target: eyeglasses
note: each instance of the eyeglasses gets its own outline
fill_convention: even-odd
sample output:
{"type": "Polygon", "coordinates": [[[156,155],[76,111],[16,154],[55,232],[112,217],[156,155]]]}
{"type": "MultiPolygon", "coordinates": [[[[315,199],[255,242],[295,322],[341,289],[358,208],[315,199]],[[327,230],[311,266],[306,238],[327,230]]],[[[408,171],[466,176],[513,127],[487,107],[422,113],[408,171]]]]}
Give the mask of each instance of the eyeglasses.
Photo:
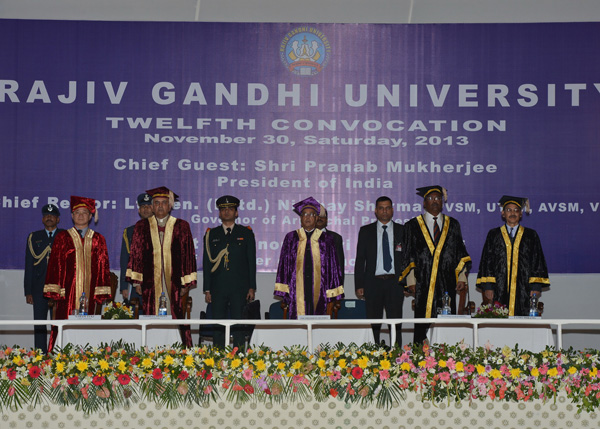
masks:
{"type": "Polygon", "coordinates": [[[521,208],[505,208],[504,211],[510,213],[517,213],[521,212],[521,208]]]}
{"type": "Polygon", "coordinates": [[[441,201],[442,199],[442,197],[438,196],[427,196],[425,199],[425,200],[430,201],[441,201]]]}
{"type": "Polygon", "coordinates": [[[318,215],[315,213],[308,212],[304,213],[301,213],[300,217],[315,217],[318,215]]]}

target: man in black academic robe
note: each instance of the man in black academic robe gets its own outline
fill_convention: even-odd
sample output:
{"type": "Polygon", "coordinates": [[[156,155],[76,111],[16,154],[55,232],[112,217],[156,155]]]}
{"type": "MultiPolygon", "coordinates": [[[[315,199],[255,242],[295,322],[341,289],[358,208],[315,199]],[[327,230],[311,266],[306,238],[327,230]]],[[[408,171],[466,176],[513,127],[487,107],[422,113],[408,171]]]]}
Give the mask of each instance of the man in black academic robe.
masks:
{"type": "Polygon", "coordinates": [[[549,286],[549,281],[547,267],[539,237],[535,230],[521,226],[520,222],[523,209],[527,210],[529,200],[519,197],[503,196],[500,202],[502,209],[502,216],[507,224],[489,231],[484,245],[478,273],[477,286],[482,289],[485,302],[497,301],[509,308],[509,315],[525,316],[529,315],[531,295],[535,295],[539,298],[543,286],[549,286]]]}
{"type": "MultiPolygon", "coordinates": [[[[415,318],[437,318],[437,309],[442,307],[442,297],[446,291],[450,297],[451,314],[456,314],[456,293],[467,288],[467,278],[471,265],[471,259],[467,252],[462,236],[460,225],[456,219],[442,214],[443,204],[446,198],[446,190],[440,186],[430,186],[417,189],[419,195],[424,198],[424,213],[412,219],[405,224],[406,241],[402,274],[400,280],[405,278],[408,285],[406,295],[415,296],[415,318]]],[[[414,342],[420,345],[426,338],[429,324],[415,324],[414,342]]]]}

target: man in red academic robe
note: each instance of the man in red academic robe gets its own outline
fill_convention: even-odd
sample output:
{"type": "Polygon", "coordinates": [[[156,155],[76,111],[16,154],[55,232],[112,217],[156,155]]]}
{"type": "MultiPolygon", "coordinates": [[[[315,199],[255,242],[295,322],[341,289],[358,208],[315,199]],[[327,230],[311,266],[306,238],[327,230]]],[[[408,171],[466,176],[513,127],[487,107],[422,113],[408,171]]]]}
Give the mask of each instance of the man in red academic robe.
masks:
{"type": "MultiPolygon", "coordinates": [[[[44,290],[44,296],[53,300],[56,307],[55,314],[55,320],[66,319],[72,311],[78,309],[81,296],[83,292],[88,297],[89,307],[88,312],[93,314],[95,305],[100,305],[106,300],[111,298],[109,261],[105,238],[100,234],[90,229],[89,224],[94,214],[97,222],[97,213],[94,199],[71,196],[71,209],[74,226],[68,230],[60,232],[55,238],[49,261],[44,290]]],[[[57,332],[57,328],[53,327],[48,347],[49,353],[55,344],[57,332]]]]}
{"type": "MultiPolygon", "coordinates": [[[[174,319],[184,319],[183,301],[190,289],[196,286],[197,276],[195,249],[189,223],[170,215],[174,202],[178,196],[164,186],[147,191],[152,197],[153,216],[139,221],[135,225],[126,279],[131,282],[142,297],[142,304],[145,315],[157,315],[160,296],[164,292],[168,302],[167,309],[174,319]]],[[[187,346],[192,346],[191,332],[188,325],[181,327],[182,343],[187,346]]]]}

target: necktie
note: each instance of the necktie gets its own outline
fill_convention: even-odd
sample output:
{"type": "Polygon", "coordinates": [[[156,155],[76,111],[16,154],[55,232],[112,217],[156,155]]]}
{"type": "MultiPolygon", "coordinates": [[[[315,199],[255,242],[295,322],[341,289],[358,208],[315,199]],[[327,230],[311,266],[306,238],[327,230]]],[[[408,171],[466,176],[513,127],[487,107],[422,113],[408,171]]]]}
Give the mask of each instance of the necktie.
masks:
{"type": "Polygon", "coordinates": [[[389,272],[392,267],[392,259],[389,248],[389,239],[387,229],[387,225],[383,225],[382,243],[383,259],[383,266],[385,271],[389,272]]]}
{"type": "Polygon", "coordinates": [[[83,238],[83,234],[82,236],[83,230],[77,229],[78,232],[81,237],[83,238]]]}
{"type": "Polygon", "coordinates": [[[434,221],[434,226],[433,230],[434,238],[434,242],[437,246],[440,236],[441,233],[439,225],[437,221],[437,217],[433,217],[434,221]]]}
{"type": "Polygon", "coordinates": [[[53,232],[51,231],[49,232],[48,233],[48,237],[51,239],[53,235],[53,232]]]}
{"type": "Polygon", "coordinates": [[[232,231],[231,227],[227,227],[229,228],[226,228],[226,236],[229,236],[231,233],[231,229],[232,231]]]}
{"type": "Polygon", "coordinates": [[[514,228],[515,227],[510,227],[510,231],[509,233],[511,238],[515,237],[514,236],[514,232],[513,234],[514,228]]]}
{"type": "Polygon", "coordinates": [[[313,275],[313,261],[311,245],[311,238],[313,231],[309,232],[306,232],[307,239],[305,251],[304,266],[304,289],[305,311],[305,315],[313,315],[315,303],[313,298],[314,294],[313,275]]]}

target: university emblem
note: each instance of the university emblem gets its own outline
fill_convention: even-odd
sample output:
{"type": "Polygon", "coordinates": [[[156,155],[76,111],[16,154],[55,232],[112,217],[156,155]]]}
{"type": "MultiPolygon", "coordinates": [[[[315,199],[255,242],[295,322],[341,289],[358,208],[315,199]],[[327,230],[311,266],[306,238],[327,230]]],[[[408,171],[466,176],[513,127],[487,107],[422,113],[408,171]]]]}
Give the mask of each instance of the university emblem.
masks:
{"type": "Polygon", "coordinates": [[[331,47],[328,39],[322,32],[312,27],[299,27],[287,33],[280,45],[280,54],[281,60],[285,67],[291,72],[300,76],[312,76],[317,74],[322,71],[327,64],[331,54],[331,47]]]}

